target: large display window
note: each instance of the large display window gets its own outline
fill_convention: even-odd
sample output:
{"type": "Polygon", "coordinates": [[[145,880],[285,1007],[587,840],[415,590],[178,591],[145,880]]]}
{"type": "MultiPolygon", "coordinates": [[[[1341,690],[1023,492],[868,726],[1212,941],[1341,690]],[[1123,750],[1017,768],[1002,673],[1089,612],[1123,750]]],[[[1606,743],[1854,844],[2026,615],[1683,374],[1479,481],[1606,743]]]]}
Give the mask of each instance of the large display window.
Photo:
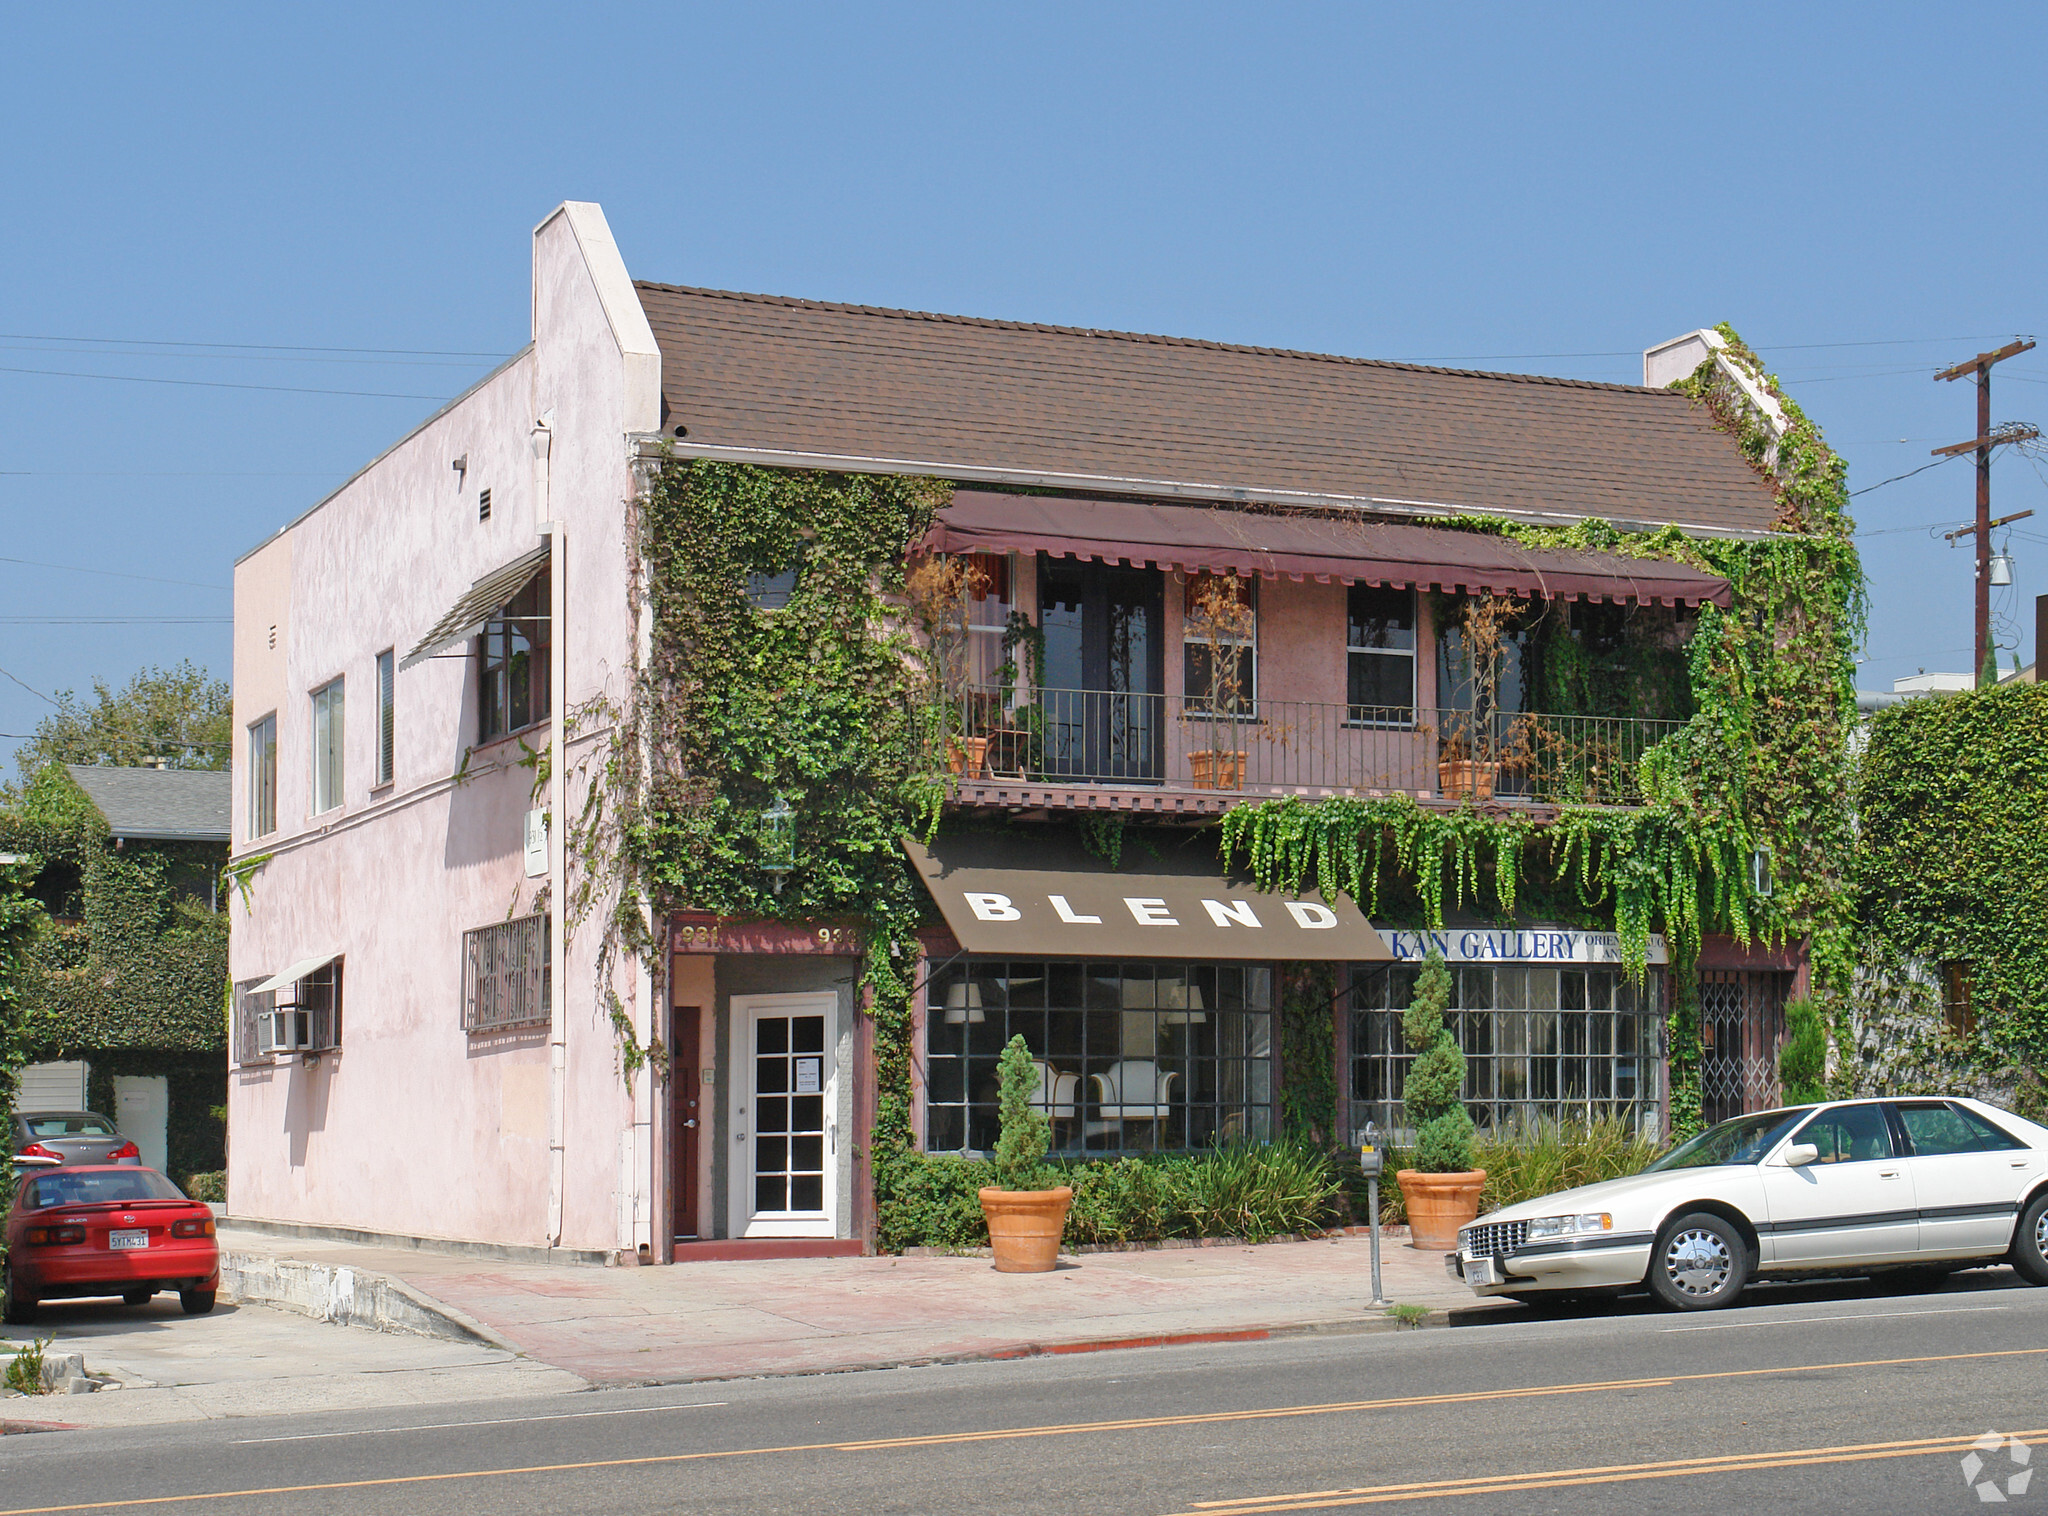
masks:
{"type": "Polygon", "coordinates": [[[1195,1150],[1235,1141],[1268,1141],[1273,1135],[1273,975],[1266,965],[971,959],[938,969],[929,982],[926,1011],[926,1146],[929,1151],[991,1152],[998,1136],[997,1058],[1012,1035],[1022,1035],[1037,1065],[1039,1103],[1051,1122],[1053,1152],[1071,1155],[1195,1150]]]}
{"type": "MultiPolygon", "coordinates": [[[[1660,1005],[1661,973],[1652,971],[1637,988],[1619,968],[1472,965],[1452,965],[1453,995],[1450,1020],[1468,1060],[1465,1099],[1481,1128],[1516,1129],[1545,1120],[1579,1122],[1617,1116],[1652,1137],[1659,1131],[1664,1027],[1660,1005]]],[[[1396,1144],[1407,1139],[1400,1097],[1411,1055],[1402,1038],[1402,1013],[1413,999],[1418,965],[1359,966],[1352,971],[1349,1098],[1353,1131],[1373,1123],[1396,1144]]]]}

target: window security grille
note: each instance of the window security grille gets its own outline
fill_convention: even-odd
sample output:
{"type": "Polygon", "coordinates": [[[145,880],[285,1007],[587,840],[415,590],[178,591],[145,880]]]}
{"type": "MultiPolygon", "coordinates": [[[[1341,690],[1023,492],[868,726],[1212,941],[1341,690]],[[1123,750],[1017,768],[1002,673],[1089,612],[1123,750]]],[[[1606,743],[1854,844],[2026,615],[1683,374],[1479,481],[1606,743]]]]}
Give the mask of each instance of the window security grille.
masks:
{"type": "Polygon", "coordinates": [[[551,948],[548,915],[537,914],[464,933],[463,1028],[470,1032],[489,1031],[548,1022],[551,1015],[551,948]]]}
{"type": "Polygon", "coordinates": [[[491,490],[487,488],[480,492],[478,500],[478,518],[480,522],[487,522],[491,516],[491,490]]]}

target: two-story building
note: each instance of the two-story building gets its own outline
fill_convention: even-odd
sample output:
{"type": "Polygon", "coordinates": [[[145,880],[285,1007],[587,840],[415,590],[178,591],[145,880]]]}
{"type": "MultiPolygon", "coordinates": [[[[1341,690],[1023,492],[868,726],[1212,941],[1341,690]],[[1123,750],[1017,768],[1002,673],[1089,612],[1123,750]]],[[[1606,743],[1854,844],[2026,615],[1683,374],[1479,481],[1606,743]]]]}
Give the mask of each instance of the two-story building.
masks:
{"type": "MultiPolygon", "coordinates": [[[[947,481],[950,497],[906,556],[963,564],[933,750],[944,815],[904,850],[932,904],[913,990],[910,1128],[929,1151],[983,1151],[994,1141],[994,1054],[1021,1033],[1039,1060],[1057,1147],[1073,1155],[1172,1150],[1275,1135],[1287,1077],[1275,1025],[1283,964],[1335,964],[1337,1128],[1397,1127],[1406,962],[1435,947],[1454,963],[1471,1103],[1484,1121],[1615,1115],[1654,1131],[1665,1121],[1663,944],[1633,979],[1613,935],[1540,917],[1366,920],[1354,900],[1260,892],[1216,862],[1215,822],[1247,799],[1406,795],[1422,806],[1552,815],[1560,804],[1630,805],[1634,760],[1689,714],[1683,651],[1700,605],[1729,603],[1728,583],[1679,559],[1542,546],[1472,525],[1672,527],[1693,538],[1762,536],[1775,526],[1772,488],[1700,406],[1662,388],[1713,354],[1703,333],[1650,352],[1643,387],[1438,369],[1214,343],[728,293],[632,280],[596,205],[565,203],[534,231],[532,342],[236,565],[235,855],[249,890],[232,941],[236,991],[230,1196],[244,1218],[668,1261],[718,1249],[857,1250],[871,1233],[876,1056],[857,921],[749,920],[657,902],[642,952],[606,953],[596,930],[569,930],[581,886],[561,819],[586,815],[591,754],[632,745],[651,632],[637,505],[666,459],[947,481]],[[1110,817],[1149,828],[1114,867],[1073,823],[1110,817]]],[[[1773,1017],[1800,959],[1714,944],[1701,960],[1727,1032],[1724,1107],[1768,1099],[1773,1017]]],[[[790,583],[765,573],[748,586],[751,614],[772,615],[790,583]]]]}

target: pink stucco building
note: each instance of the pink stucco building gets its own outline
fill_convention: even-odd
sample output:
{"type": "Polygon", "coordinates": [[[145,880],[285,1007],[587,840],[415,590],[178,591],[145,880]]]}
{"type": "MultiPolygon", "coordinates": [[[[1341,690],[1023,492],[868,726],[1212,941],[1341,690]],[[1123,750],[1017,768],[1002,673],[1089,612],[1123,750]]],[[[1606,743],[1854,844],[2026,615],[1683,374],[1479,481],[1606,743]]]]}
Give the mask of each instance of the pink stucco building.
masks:
{"type": "MultiPolygon", "coordinates": [[[[657,451],[762,465],[940,477],[956,489],[924,549],[975,555],[985,593],[971,615],[984,681],[1013,610],[1046,638],[1042,736],[1029,757],[991,690],[963,690],[964,753],[947,813],[1043,828],[1105,809],[1200,829],[1246,796],[1407,793],[1432,806],[1475,798],[1456,745],[1477,721],[1448,618],[1461,597],[1509,594],[1554,609],[1561,636],[1676,648],[1724,582],[1667,561],[1527,550],[1445,525],[1459,515],[1677,525],[1692,534],[1756,535],[1772,529],[1771,490],[1697,408],[1665,390],[1486,375],[635,283],[596,205],[565,203],[534,229],[531,343],[236,565],[234,689],[238,721],[229,1186],[233,1214],[261,1222],[664,1261],[718,1246],[858,1250],[874,1225],[864,1157],[874,1106],[873,1038],[853,991],[859,936],[839,923],[754,923],[681,913],[655,921],[659,968],[625,958],[609,982],[639,1041],[667,1049],[667,1064],[624,1075],[589,936],[565,930],[565,851],[543,818],[574,813],[578,762],[618,735],[600,722],[564,732],[559,713],[626,701],[646,635],[627,521],[657,451]],[[1189,623],[1202,574],[1236,576],[1246,614],[1222,631],[1189,623]]],[[[924,867],[936,907],[918,999],[915,1128],[927,1148],[979,1152],[990,1140],[987,1058],[1009,1028],[1032,1039],[1059,1139],[1079,1155],[1271,1134],[1280,1084],[1272,1026],[1276,965],[1316,957],[1343,965],[1355,1009],[1336,1018],[1337,1124],[1390,1119],[1395,1066],[1384,1040],[1419,922],[1365,923],[1340,902],[1264,900],[1197,869],[1088,909],[1085,861],[1048,891],[1033,867],[943,839],[924,867]],[[962,894],[945,880],[980,867],[997,882],[962,894]]],[[[1490,1102],[1500,1119],[1562,1107],[1661,1119],[1660,977],[1622,987],[1612,941],[1531,920],[1447,933],[1490,1102]]],[[[1799,960],[1727,952],[1714,968],[1736,986],[1738,1059],[1756,1060],[1799,960]]],[[[1541,809],[1561,798],[1559,776],[1509,769],[1478,798],[1541,809]]],[[[1712,355],[1699,333],[1648,356],[1658,385],[1712,355]]],[[[1601,731],[1638,750],[1674,712],[1626,711],[1601,731]]],[[[1508,715],[1541,711],[1533,665],[1521,667],[1508,715]]]]}

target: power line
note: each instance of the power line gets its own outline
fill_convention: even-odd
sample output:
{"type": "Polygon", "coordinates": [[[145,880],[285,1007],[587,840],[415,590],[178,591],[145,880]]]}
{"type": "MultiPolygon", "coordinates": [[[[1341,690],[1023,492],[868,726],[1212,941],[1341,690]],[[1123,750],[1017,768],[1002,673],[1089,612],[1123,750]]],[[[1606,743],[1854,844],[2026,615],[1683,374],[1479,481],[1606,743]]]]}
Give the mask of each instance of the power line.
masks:
{"type": "Polygon", "coordinates": [[[62,703],[56,699],[40,691],[29,685],[5,669],[0,669],[0,675],[4,675],[10,681],[54,707],[62,709],[62,703]]]}
{"type": "Polygon", "coordinates": [[[99,575],[160,584],[204,588],[217,591],[228,591],[230,586],[150,576],[79,566],[58,564],[0,556],[0,562],[56,570],[99,575]]]}
{"type": "Polygon", "coordinates": [[[503,352],[477,352],[450,350],[421,350],[350,347],[320,347],[278,344],[221,343],[133,338],[104,338],[8,333],[0,333],[0,341],[75,342],[103,345],[119,344],[160,347],[190,347],[250,351],[369,354],[423,357],[457,357],[502,359],[510,355],[503,352]]]}
{"type": "Polygon", "coordinates": [[[152,616],[104,617],[54,617],[0,616],[0,625],[17,626],[154,625],[183,625],[232,624],[233,617],[174,617],[152,616]]]}
{"type": "Polygon", "coordinates": [[[46,370],[16,367],[0,367],[0,373],[5,373],[153,384],[325,395],[446,401],[449,396],[386,392],[373,392],[320,388],[269,385],[143,376],[123,376],[46,370]]]}
{"type": "MultiPolygon", "coordinates": [[[[1880,339],[1846,342],[1795,344],[1768,344],[1768,351],[1800,351],[1880,346],[1929,345],[1989,339],[1978,337],[1948,337],[1936,339],[1880,339]]],[[[1492,354],[1488,355],[1457,355],[1437,360],[1443,362],[1500,361],[1540,359],[1640,357],[1641,349],[1601,352],[1492,354]]]]}
{"type": "Polygon", "coordinates": [[[1851,498],[1877,489],[1889,484],[1903,480],[1953,461],[1956,454],[1918,467],[1912,470],[1849,493],[1851,498]]]}

